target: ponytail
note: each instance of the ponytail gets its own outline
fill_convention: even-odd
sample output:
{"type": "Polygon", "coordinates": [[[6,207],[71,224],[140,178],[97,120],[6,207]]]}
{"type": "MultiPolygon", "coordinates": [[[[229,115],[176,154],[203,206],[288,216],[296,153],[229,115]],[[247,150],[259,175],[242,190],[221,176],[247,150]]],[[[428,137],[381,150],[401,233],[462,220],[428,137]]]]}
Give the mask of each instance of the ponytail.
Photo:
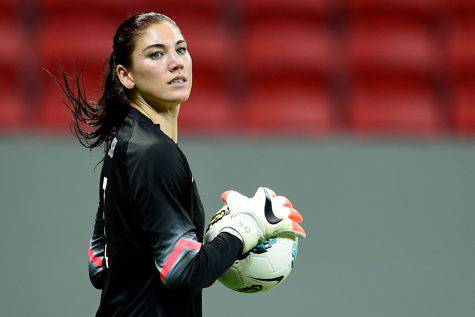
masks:
{"type": "Polygon", "coordinates": [[[69,101],[65,103],[73,116],[73,132],[80,143],[85,147],[91,149],[104,145],[104,154],[106,154],[118,128],[119,128],[127,114],[129,103],[123,87],[115,71],[116,64],[115,63],[114,52],[112,52],[107,63],[107,70],[104,77],[104,82],[103,93],[98,102],[87,101],[80,74],[76,74],[70,81],[66,72],[62,69],[59,70],[60,75],[60,79],[53,77],[69,101]]]}

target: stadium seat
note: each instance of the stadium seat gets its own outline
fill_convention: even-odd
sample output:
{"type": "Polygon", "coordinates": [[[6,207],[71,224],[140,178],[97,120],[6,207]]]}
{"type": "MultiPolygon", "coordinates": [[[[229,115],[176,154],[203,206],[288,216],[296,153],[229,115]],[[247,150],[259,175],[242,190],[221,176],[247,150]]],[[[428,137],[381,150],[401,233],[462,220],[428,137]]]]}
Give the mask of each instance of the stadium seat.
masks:
{"type": "MultiPolygon", "coordinates": [[[[112,40],[118,18],[113,16],[104,16],[102,12],[88,8],[81,11],[73,11],[67,8],[55,7],[46,7],[39,32],[40,44],[40,66],[50,71],[55,75],[59,75],[57,70],[62,68],[72,76],[76,73],[82,73],[87,96],[91,99],[97,99],[101,85],[105,63],[112,49],[112,40]]],[[[66,130],[70,121],[70,116],[63,103],[65,97],[49,75],[43,70],[41,80],[42,85],[43,107],[39,116],[46,130],[66,130]]]]}
{"type": "MultiPolygon", "coordinates": [[[[124,19],[137,12],[143,11],[146,7],[145,1],[108,0],[102,0],[90,1],[85,4],[85,2],[80,0],[64,0],[60,1],[52,0],[39,0],[40,9],[44,16],[47,17],[58,16],[62,14],[83,16],[89,13],[92,13],[91,18],[86,20],[89,22],[94,22],[95,16],[99,15],[105,18],[116,18],[119,23],[124,19]]],[[[72,21],[74,24],[74,18],[72,21]]]]}
{"type": "Polygon", "coordinates": [[[0,0],[0,33],[2,36],[2,43],[0,46],[0,109],[0,132],[11,131],[17,130],[23,127],[25,110],[22,93],[22,89],[21,74],[24,74],[26,62],[30,58],[21,52],[26,48],[27,39],[23,27],[20,12],[20,1],[16,0],[0,0]]]}
{"type": "Polygon", "coordinates": [[[20,55],[20,50],[26,38],[22,19],[20,1],[16,0],[12,0],[8,1],[4,0],[0,0],[0,33],[2,37],[2,42],[0,46],[0,64],[6,66],[14,66],[10,64],[19,62],[20,55]]]}
{"type": "Polygon", "coordinates": [[[335,127],[333,101],[327,92],[329,78],[337,66],[339,52],[336,41],[325,24],[318,20],[313,21],[284,18],[280,20],[266,19],[250,22],[244,29],[244,33],[242,37],[244,59],[242,63],[246,72],[249,89],[247,110],[245,114],[244,127],[254,134],[299,134],[318,135],[327,133],[335,127]]]}
{"type": "Polygon", "coordinates": [[[99,14],[95,15],[91,12],[85,15],[74,13],[68,11],[59,15],[47,16],[41,25],[40,31],[41,51],[41,55],[46,64],[52,63],[57,63],[58,59],[71,58],[77,59],[78,63],[82,63],[91,60],[95,61],[99,60],[104,61],[110,53],[112,48],[112,41],[117,21],[103,17],[99,14]],[[88,23],[84,23],[87,19],[88,23]]]}
{"type": "Polygon", "coordinates": [[[333,71],[336,65],[338,53],[335,41],[330,32],[325,26],[318,23],[291,22],[287,22],[258,23],[250,25],[243,39],[244,45],[244,53],[246,57],[245,63],[250,77],[267,77],[278,73],[278,77],[288,74],[299,74],[302,80],[307,76],[311,76],[316,73],[325,76],[333,71]]]}
{"type": "Polygon", "coordinates": [[[248,111],[245,113],[244,126],[248,132],[266,135],[277,134],[300,135],[322,135],[330,132],[335,128],[334,105],[330,96],[325,87],[308,87],[301,85],[276,84],[268,86],[261,85],[257,86],[251,90],[247,107],[248,111]]]}
{"type": "Polygon", "coordinates": [[[159,1],[153,0],[146,0],[144,2],[149,10],[152,10],[158,12],[163,13],[169,16],[173,19],[178,15],[184,12],[189,12],[197,14],[204,16],[213,17],[221,16],[221,12],[225,7],[227,5],[227,1],[217,0],[201,0],[197,1],[183,0],[163,0],[159,1]]]}
{"type": "Polygon", "coordinates": [[[193,61],[193,65],[198,67],[199,70],[215,72],[220,72],[227,63],[233,63],[230,59],[232,46],[232,39],[225,23],[218,17],[207,18],[199,14],[193,13],[181,13],[173,16],[175,20],[180,27],[183,34],[187,42],[193,61]]]}
{"type": "Polygon", "coordinates": [[[21,8],[22,2],[24,1],[20,0],[0,0],[0,3],[1,15],[7,16],[6,15],[18,14],[21,8]]]}
{"type": "Polygon", "coordinates": [[[469,76],[474,77],[475,71],[475,14],[472,18],[458,19],[452,22],[449,33],[447,40],[447,49],[448,61],[453,77],[460,77],[469,76]]]}
{"type": "MultiPolygon", "coordinates": [[[[80,0],[63,0],[59,1],[55,0],[39,0],[40,4],[42,8],[47,10],[62,9],[62,10],[67,9],[73,10],[74,9],[83,9],[89,10],[91,7],[95,9],[106,8],[113,9],[117,6],[125,6],[132,7],[137,5],[130,2],[132,1],[120,0],[97,0],[89,2],[86,7],[84,1],[80,0]]],[[[143,1],[136,1],[139,2],[145,2],[143,1]]]]}
{"type": "Polygon", "coordinates": [[[231,123],[230,110],[231,108],[227,93],[231,76],[229,72],[232,68],[234,63],[233,56],[233,39],[222,17],[198,12],[182,12],[173,15],[174,19],[180,27],[186,40],[193,63],[193,86],[192,97],[184,106],[188,111],[183,112],[182,120],[184,129],[190,133],[200,131],[205,132],[222,130],[231,123]],[[206,116],[202,106],[210,108],[210,116],[206,116]]]}
{"type": "Polygon", "coordinates": [[[25,43],[25,37],[24,33],[20,24],[13,19],[9,20],[4,17],[0,19],[0,34],[2,34],[2,45],[0,45],[0,64],[7,66],[13,66],[10,64],[15,63],[16,65],[19,61],[21,55],[19,50],[22,48],[22,44],[25,43]]]}
{"type": "Polygon", "coordinates": [[[84,1],[78,0],[66,0],[62,1],[52,0],[40,0],[40,4],[44,12],[55,12],[67,11],[79,13],[84,12],[93,11],[104,16],[117,18],[118,24],[130,16],[142,12],[148,12],[152,11],[162,13],[167,15],[174,19],[176,14],[183,12],[191,12],[198,13],[202,15],[213,16],[220,16],[220,11],[223,7],[223,2],[220,0],[202,0],[198,1],[182,0],[163,0],[159,1],[153,0],[129,1],[125,0],[99,0],[88,2],[86,7],[84,1]]]}
{"type": "Polygon", "coordinates": [[[351,127],[355,133],[362,134],[385,134],[408,135],[418,135],[425,136],[437,133],[440,127],[439,109],[432,91],[428,85],[418,82],[412,82],[408,80],[397,82],[392,82],[386,79],[382,78],[371,82],[359,82],[354,84],[350,103],[348,108],[351,127]]]}
{"type": "Polygon", "coordinates": [[[385,74],[390,73],[416,75],[423,77],[433,75],[437,70],[440,64],[441,55],[437,48],[435,40],[427,28],[425,24],[415,20],[410,21],[385,19],[383,17],[374,19],[358,20],[349,26],[348,53],[350,72],[359,74],[363,73],[372,74],[385,74]]]}
{"type": "Polygon", "coordinates": [[[262,20],[270,17],[274,19],[280,18],[289,19],[289,17],[302,19],[309,18],[320,17],[331,12],[338,3],[337,1],[325,0],[295,0],[291,1],[285,0],[244,0],[241,4],[244,18],[262,20]]]}
{"type": "Polygon", "coordinates": [[[25,106],[23,101],[23,97],[20,90],[14,89],[12,86],[12,89],[6,89],[2,86],[0,89],[0,98],[2,101],[0,104],[0,132],[17,131],[22,128],[24,128],[25,119],[25,106]]]}
{"type": "Polygon", "coordinates": [[[26,42],[26,35],[22,27],[19,16],[9,15],[4,16],[0,13],[0,33],[2,36],[2,43],[0,46],[0,68],[1,76],[5,78],[10,78],[9,82],[6,83],[12,82],[17,83],[19,74],[25,61],[28,57],[23,56],[22,52],[22,48],[25,48],[26,42]]]}
{"type": "MultiPolygon", "coordinates": [[[[49,74],[43,71],[42,78],[42,95],[43,105],[41,109],[39,117],[42,123],[42,129],[52,131],[66,131],[70,124],[72,117],[67,108],[64,102],[68,102],[67,98],[49,74]]],[[[72,84],[72,80],[77,73],[81,73],[80,79],[82,87],[88,101],[97,102],[101,94],[103,73],[101,68],[92,68],[76,69],[70,65],[66,65],[64,70],[68,73],[70,82],[72,84]]],[[[59,74],[55,69],[51,69],[53,75],[57,77],[59,74]]],[[[76,87],[73,85],[70,87],[75,91],[76,87]]]]}
{"type": "Polygon", "coordinates": [[[67,102],[66,97],[60,93],[59,86],[57,91],[50,89],[43,93],[43,106],[41,110],[39,119],[40,119],[42,124],[40,128],[38,128],[42,131],[55,132],[60,132],[64,133],[68,131],[70,126],[72,122],[73,117],[63,102],[67,102]]]}
{"type": "Polygon", "coordinates": [[[452,1],[447,1],[451,13],[456,16],[460,16],[473,15],[475,12],[475,1],[471,0],[450,0],[452,1]]]}
{"type": "Polygon", "coordinates": [[[455,129],[455,132],[462,134],[466,134],[475,135],[475,81],[473,78],[471,81],[459,82],[456,84],[454,94],[454,101],[451,114],[455,129]]]}
{"type": "Polygon", "coordinates": [[[237,115],[235,112],[237,109],[229,97],[224,90],[204,90],[198,87],[193,89],[190,99],[181,105],[179,120],[179,129],[186,134],[201,134],[205,133],[209,134],[218,135],[229,134],[236,131],[236,125],[237,115]]]}
{"type": "Polygon", "coordinates": [[[448,4],[446,0],[348,0],[347,4],[350,15],[376,15],[385,16],[392,15],[401,17],[408,16],[423,18],[431,18],[438,17],[446,8],[448,4]]]}

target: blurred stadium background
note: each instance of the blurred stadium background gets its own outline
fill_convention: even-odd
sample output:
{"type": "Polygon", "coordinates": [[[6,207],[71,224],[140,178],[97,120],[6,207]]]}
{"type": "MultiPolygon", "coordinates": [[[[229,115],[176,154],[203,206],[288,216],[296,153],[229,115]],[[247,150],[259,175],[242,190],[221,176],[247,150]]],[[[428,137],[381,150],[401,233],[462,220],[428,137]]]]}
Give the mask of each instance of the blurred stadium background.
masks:
{"type": "Polygon", "coordinates": [[[194,84],[192,95],[180,114],[180,141],[195,174],[208,217],[219,207],[218,195],[230,186],[250,195],[258,185],[265,184],[287,194],[304,214],[309,238],[302,243],[295,271],[282,286],[266,294],[251,296],[232,293],[217,283],[204,292],[204,316],[473,316],[475,311],[475,166],[475,0],[169,0],[165,1],[83,0],[0,0],[0,238],[1,261],[0,311],[3,316],[88,316],[94,314],[100,295],[87,281],[87,247],[96,207],[100,152],[87,153],[71,136],[69,114],[62,102],[65,98],[43,67],[54,72],[61,64],[69,73],[81,72],[89,100],[100,95],[102,74],[116,27],[131,14],[142,11],[161,11],[176,20],[187,40],[193,60],[194,84]]]}

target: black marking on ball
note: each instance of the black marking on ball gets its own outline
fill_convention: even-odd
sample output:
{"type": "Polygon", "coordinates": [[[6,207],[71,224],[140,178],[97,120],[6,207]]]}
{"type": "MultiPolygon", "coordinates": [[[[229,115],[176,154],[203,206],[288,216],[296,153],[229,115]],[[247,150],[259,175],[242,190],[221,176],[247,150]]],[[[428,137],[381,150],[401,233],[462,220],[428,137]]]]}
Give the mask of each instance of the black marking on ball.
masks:
{"type": "Polygon", "coordinates": [[[281,282],[284,278],[284,276],[278,276],[278,277],[267,279],[261,278],[249,277],[255,280],[267,282],[277,282],[277,283],[281,282]]]}

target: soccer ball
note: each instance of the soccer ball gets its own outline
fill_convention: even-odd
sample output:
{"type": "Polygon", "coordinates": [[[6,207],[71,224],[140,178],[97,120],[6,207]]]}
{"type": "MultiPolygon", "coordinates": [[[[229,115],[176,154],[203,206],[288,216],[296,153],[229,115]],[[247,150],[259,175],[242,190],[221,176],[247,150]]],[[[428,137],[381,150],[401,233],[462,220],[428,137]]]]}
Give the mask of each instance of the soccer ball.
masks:
{"type": "Polygon", "coordinates": [[[277,236],[257,245],[257,246],[247,253],[242,255],[224,274],[219,277],[219,281],[229,288],[239,292],[250,293],[263,292],[271,289],[280,284],[283,280],[287,278],[293,268],[298,248],[298,238],[289,236],[287,237],[281,236],[277,236]]]}
{"type": "MultiPolygon", "coordinates": [[[[291,235],[282,234],[271,238],[264,242],[259,244],[248,252],[241,255],[228,270],[221,275],[218,280],[227,287],[238,292],[251,293],[263,292],[271,289],[275,287],[288,277],[294,265],[298,249],[298,238],[291,235]]],[[[229,217],[229,210],[223,207],[211,220],[205,236],[205,242],[210,241],[217,235],[217,226],[215,224],[226,217],[229,217]]]]}

